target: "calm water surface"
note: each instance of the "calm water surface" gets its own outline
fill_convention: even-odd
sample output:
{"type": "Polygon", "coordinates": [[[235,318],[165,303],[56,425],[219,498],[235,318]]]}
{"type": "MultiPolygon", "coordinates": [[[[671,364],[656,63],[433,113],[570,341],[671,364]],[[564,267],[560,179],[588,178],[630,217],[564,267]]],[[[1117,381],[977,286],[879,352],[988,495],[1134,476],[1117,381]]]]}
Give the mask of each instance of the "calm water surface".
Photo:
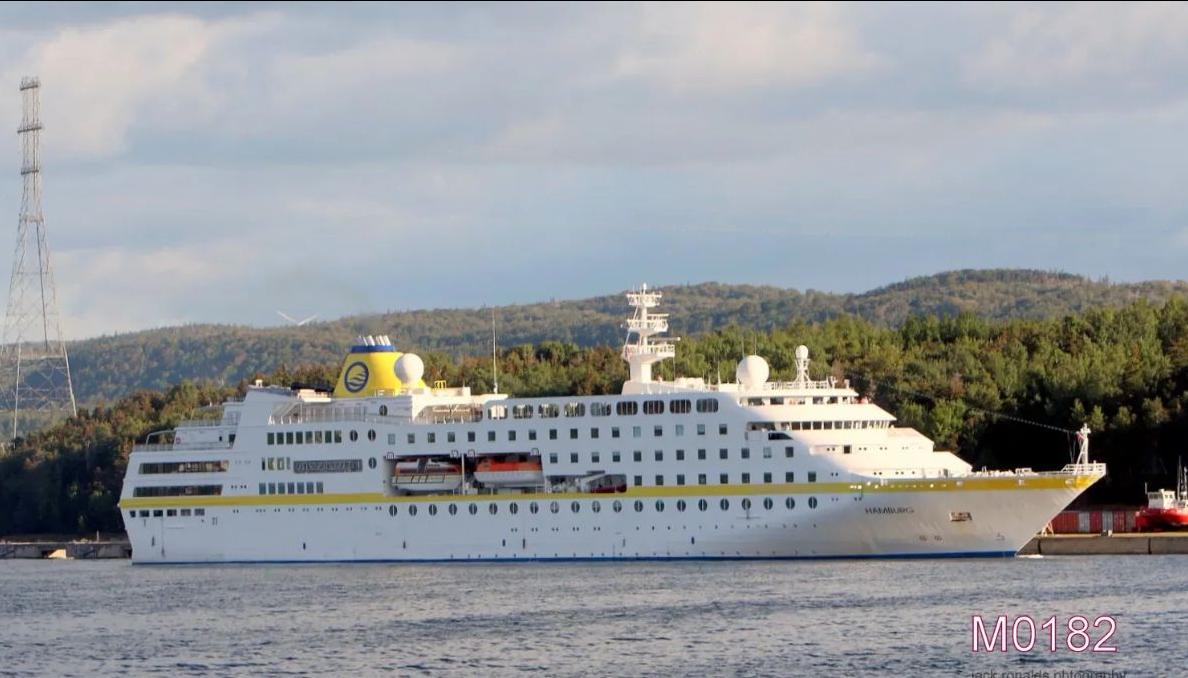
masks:
{"type": "Polygon", "coordinates": [[[888,675],[1041,676],[1082,669],[1125,675],[1188,676],[1188,559],[1179,555],[970,560],[747,562],[270,566],[132,566],[126,561],[0,561],[0,675],[500,675],[888,675]],[[972,614],[1038,617],[1107,614],[1117,617],[1116,655],[1094,655],[1036,650],[1029,654],[972,655],[969,645],[972,614]]]}

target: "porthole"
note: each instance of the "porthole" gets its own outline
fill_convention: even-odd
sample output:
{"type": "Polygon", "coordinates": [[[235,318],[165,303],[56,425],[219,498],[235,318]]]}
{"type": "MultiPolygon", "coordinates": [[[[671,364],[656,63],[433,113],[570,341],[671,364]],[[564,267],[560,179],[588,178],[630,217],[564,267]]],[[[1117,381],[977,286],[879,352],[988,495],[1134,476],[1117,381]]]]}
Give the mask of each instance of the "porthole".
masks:
{"type": "Polygon", "coordinates": [[[509,512],[514,515],[518,513],[518,504],[514,502],[511,502],[508,507],[509,512]]]}
{"type": "Polygon", "coordinates": [[[676,504],[676,509],[677,507],[678,512],[684,512],[686,509],[686,502],[683,500],[678,500],[676,504]]]}
{"type": "Polygon", "coordinates": [[[817,506],[817,499],[814,497],[810,497],[808,501],[808,505],[810,509],[815,509],[817,506]]]}
{"type": "Polygon", "coordinates": [[[498,505],[494,502],[490,503],[488,508],[489,514],[494,515],[498,514],[498,505]]]}
{"type": "Polygon", "coordinates": [[[376,439],[376,433],[374,429],[370,429],[367,434],[368,440],[374,442],[376,439]]]}
{"type": "Polygon", "coordinates": [[[793,497],[787,497],[785,501],[785,505],[787,509],[791,510],[795,508],[795,501],[793,497]]]}
{"type": "Polygon", "coordinates": [[[477,505],[472,503],[473,504],[469,504],[468,508],[468,512],[472,515],[476,515],[478,511],[477,505]]]}
{"type": "Polygon", "coordinates": [[[724,498],[719,503],[721,510],[725,511],[729,509],[729,500],[724,498]]]}
{"type": "Polygon", "coordinates": [[[597,501],[592,501],[591,506],[591,511],[595,513],[599,513],[600,511],[600,503],[597,501]]]}
{"type": "Polygon", "coordinates": [[[616,499],[612,504],[612,510],[616,513],[621,512],[622,508],[622,503],[616,499]]]}
{"type": "Polygon", "coordinates": [[[456,515],[458,510],[456,504],[450,504],[448,507],[448,511],[450,515],[456,515]]]}
{"type": "Polygon", "coordinates": [[[634,503],[634,510],[637,512],[642,512],[643,508],[643,502],[640,500],[636,500],[634,503]]]}
{"type": "Polygon", "coordinates": [[[763,502],[764,508],[767,510],[771,510],[774,504],[772,498],[765,498],[763,502]]]}
{"type": "Polygon", "coordinates": [[[393,504],[389,506],[389,514],[392,516],[396,516],[398,512],[397,506],[393,504]]]}
{"type": "Polygon", "coordinates": [[[555,514],[559,512],[559,504],[556,500],[550,503],[550,512],[555,514]]]}
{"type": "Polygon", "coordinates": [[[379,415],[382,416],[387,416],[388,414],[388,406],[386,405],[381,405],[379,408],[379,415]]]}
{"type": "Polygon", "coordinates": [[[437,514],[437,506],[434,504],[430,504],[428,508],[428,511],[429,515],[433,516],[437,514]]]}
{"type": "Polygon", "coordinates": [[[408,514],[411,516],[416,516],[418,510],[416,505],[410,505],[408,509],[408,514]]]}
{"type": "Polygon", "coordinates": [[[372,457],[371,457],[368,462],[369,468],[374,469],[376,468],[377,463],[376,458],[372,457]]]}
{"type": "Polygon", "coordinates": [[[579,513],[580,509],[580,503],[577,501],[573,501],[571,504],[571,510],[574,514],[579,513]]]}
{"type": "Polygon", "coordinates": [[[531,514],[538,514],[539,506],[537,502],[530,502],[529,506],[529,510],[531,514]]]}
{"type": "Polygon", "coordinates": [[[752,504],[750,498],[744,498],[741,503],[742,507],[745,511],[749,511],[752,504]]]}
{"type": "Polygon", "coordinates": [[[358,432],[354,430],[353,430],[349,432],[349,439],[352,443],[358,440],[358,432]]]}
{"type": "Polygon", "coordinates": [[[708,508],[708,503],[706,499],[701,499],[698,503],[698,509],[701,511],[706,511],[708,508]]]}
{"type": "Polygon", "coordinates": [[[663,512],[664,508],[664,504],[663,500],[655,500],[655,510],[658,512],[663,512]]]}

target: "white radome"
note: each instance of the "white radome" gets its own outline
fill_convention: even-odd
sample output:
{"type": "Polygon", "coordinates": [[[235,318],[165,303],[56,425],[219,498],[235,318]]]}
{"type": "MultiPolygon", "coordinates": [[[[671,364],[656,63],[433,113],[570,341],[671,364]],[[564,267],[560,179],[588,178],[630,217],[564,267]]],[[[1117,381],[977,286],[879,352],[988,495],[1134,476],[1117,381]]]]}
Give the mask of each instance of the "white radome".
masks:
{"type": "Polygon", "coordinates": [[[804,345],[799,345],[795,350],[795,355],[798,360],[806,360],[809,356],[809,351],[808,347],[804,345]]]}
{"type": "Polygon", "coordinates": [[[405,388],[411,388],[416,386],[422,378],[424,373],[424,364],[422,360],[418,355],[411,353],[406,353],[399,358],[395,365],[395,375],[401,382],[405,388]]]}
{"type": "Polygon", "coordinates": [[[764,358],[756,355],[748,355],[739,362],[736,371],[736,380],[746,388],[756,388],[767,382],[770,372],[768,364],[764,358]]]}

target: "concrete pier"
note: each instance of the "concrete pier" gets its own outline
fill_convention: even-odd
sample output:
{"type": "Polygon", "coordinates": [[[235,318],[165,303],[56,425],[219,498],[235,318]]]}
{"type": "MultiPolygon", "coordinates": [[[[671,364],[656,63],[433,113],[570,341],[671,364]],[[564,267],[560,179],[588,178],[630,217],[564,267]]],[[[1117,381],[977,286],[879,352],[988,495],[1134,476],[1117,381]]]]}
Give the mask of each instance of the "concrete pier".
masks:
{"type": "Polygon", "coordinates": [[[131,546],[129,541],[115,541],[40,541],[16,542],[0,541],[0,559],[47,559],[53,557],[56,552],[62,551],[67,559],[114,559],[131,557],[131,546]]]}
{"type": "Polygon", "coordinates": [[[1137,555],[1188,554],[1188,533],[1117,533],[1105,535],[1083,535],[1079,534],[1045,535],[1036,536],[1020,551],[1020,555],[1137,555]]]}

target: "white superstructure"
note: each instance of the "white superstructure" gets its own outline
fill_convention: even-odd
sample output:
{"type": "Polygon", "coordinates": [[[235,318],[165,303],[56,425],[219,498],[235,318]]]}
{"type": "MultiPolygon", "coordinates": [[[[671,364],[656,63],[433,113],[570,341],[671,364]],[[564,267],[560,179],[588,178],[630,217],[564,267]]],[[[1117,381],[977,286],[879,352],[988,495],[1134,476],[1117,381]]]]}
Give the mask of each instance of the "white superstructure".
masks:
{"type": "Polygon", "coordinates": [[[256,385],[241,400],[224,403],[220,419],[185,423],[131,453],[120,504],[136,562],[593,559],[606,558],[748,558],[981,555],[1013,555],[1059,511],[1106,472],[1103,464],[1077,463],[1051,474],[1022,470],[978,472],[913,429],[896,427],[894,417],[842,382],[810,379],[808,348],[797,349],[795,380],[772,383],[767,363],[757,355],[742,358],[733,383],[707,384],[701,379],[653,380],[651,366],[675,355],[665,316],[652,312],[662,295],[645,287],[627,294],[634,311],[623,352],[631,373],[619,396],[516,398],[424,383],[421,359],[397,352],[386,337],[362,337],[345,360],[334,393],[256,385]]]}

